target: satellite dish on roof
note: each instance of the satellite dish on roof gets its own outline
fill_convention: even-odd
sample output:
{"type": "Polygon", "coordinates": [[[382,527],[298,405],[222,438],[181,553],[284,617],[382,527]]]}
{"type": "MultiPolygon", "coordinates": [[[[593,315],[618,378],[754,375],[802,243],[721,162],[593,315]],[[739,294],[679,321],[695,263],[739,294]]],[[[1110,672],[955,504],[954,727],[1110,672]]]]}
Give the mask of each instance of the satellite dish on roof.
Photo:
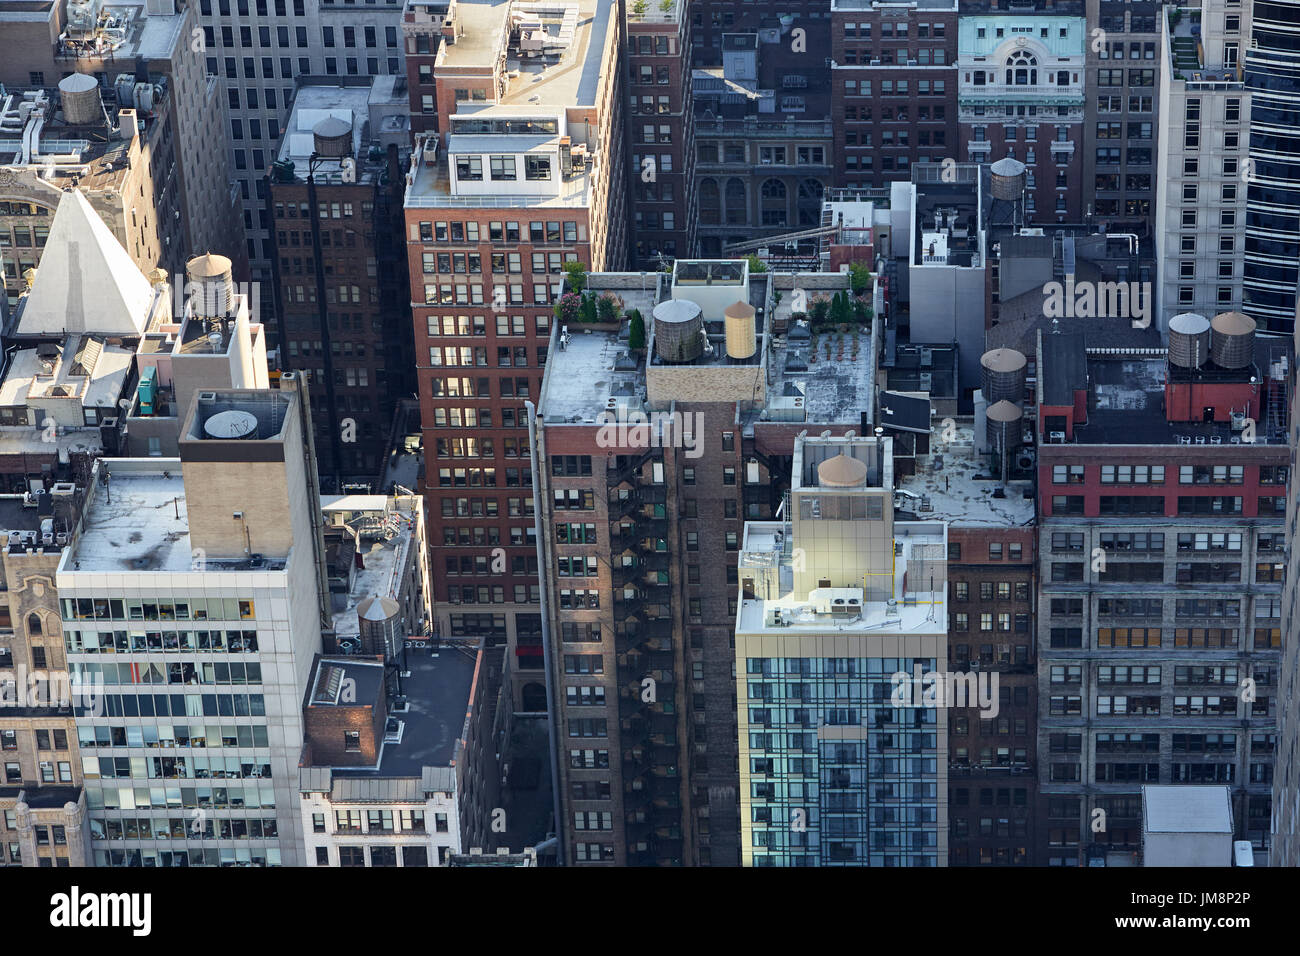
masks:
{"type": "Polygon", "coordinates": [[[253,414],[240,410],[227,410],[211,416],[203,425],[206,438],[223,439],[245,439],[257,437],[257,419],[253,414]]]}

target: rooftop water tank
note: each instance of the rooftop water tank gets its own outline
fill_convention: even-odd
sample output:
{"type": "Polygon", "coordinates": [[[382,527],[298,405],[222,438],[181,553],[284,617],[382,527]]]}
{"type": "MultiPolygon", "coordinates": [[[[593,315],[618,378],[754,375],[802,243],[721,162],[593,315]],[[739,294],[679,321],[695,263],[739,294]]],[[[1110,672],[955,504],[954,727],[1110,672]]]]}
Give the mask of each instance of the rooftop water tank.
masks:
{"type": "Polygon", "coordinates": [[[1027,185],[1026,165],[1012,157],[1004,157],[991,165],[991,192],[994,199],[1009,201],[1018,201],[1022,199],[1027,185]]]}
{"type": "Polygon", "coordinates": [[[704,337],[701,310],[695,303],[681,299],[672,299],[661,303],[653,309],[655,345],[656,354],[664,361],[672,363],[693,361],[703,354],[704,337]]]}
{"type": "Polygon", "coordinates": [[[205,437],[215,439],[232,440],[243,440],[256,438],[258,429],[257,418],[250,412],[233,409],[220,412],[211,416],[204,424],[205,437]]]}
{"type": "Polygon", "coordinates": [[[1255,321],[1241,312],[1226,312],[1215,316],[1211,321],[1211,356],[1215,364],[1224,369],[1238,369],[1248,367],[1253,360],[1254,342],[1256,327],[1255,321]]]}
{"type": "Polygon", "coordinates": [[[313,128],[314,150],[319,157],[341,158],[351,156],[353,140],[352,133],[352,124],[337,117],[327,117],[316,124],[313,128]]]}
{"type": "Polygon", "coordinates": [[[866,463],[842,453],[822,462],[818,467],[818,482],[821,487],[861,488],[866,482],[868,470],[866,463]]]}
{"type": "Polygon", "coordinates": [[[981,387],[985,400],[990,403],[1007,400],[1017,405],[1023,401],[1027,369],[1027,360],[1024,354],[1014,349],[998,348],[986,352],[981,358],[981,387]]]}
{"type": "Polygon", "coordinates": [[[1020,445],[1021,441],[1021,428],[1020,424],[1023,414],[1022,409],[1008,400],[1001,400],[987,407],[986,413],[988,442],[995,450],[1008,451],[1020,445]]]}
{"type": "Polygon", "coordinates": [[[375,595],[362,600],[358,605],[357,610],[362,654],[394,657],[402,637],[399,633],[401,606],[390,597],[375,595]]]}
{"type": "Polygon", "coordinates": [[[1171,318],[1169,324],[1168,359],[1171,365],[1186,368],[1198,368],[1210,359],[1211,347],[1211,322],[1202,315],[1195,313],[1182,313],[1171,318]]]}
{"type": "Polygon", "coordinates": [[[744,360],[751,358],[756,352],[756,309],[745,302],[737,301],[723,312],[726,337],[726,347],[728,356],[733,359],[744,360]]]}
{"type": "Polygon", "coordinates": [[[191,302],[196,316],[206,319],[224,317],[232,311],[234,294],[232,264],[230,258],[210,253],[190,259],[186,267],[191,302]]]}
{"type": "Polygon", "coordinates": [[[71,125],[102,125],[105,120],[98,83],[94,77],[86,74],[72,73],[58,83],[65,122],[71,125]]]}

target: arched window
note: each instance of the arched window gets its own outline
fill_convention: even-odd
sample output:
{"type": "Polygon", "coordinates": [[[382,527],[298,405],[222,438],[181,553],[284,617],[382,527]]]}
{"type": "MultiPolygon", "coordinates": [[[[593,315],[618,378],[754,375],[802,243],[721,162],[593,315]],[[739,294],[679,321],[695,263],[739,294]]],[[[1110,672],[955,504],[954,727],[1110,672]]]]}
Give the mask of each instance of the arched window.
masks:
{"type": "Polygon", "coordinates": [[[36,613],[31,613],[27,620],[27,630],[30,635],[39,635],[43,634],[43,626],[41,617],[36,613]]]}
{"type": "Polygon", "coordinates": [[[761,221],[763,226],[782,226],[787,224],[787,189],[785,183],[778,179],[773,178],[764,181],[761,187],[761,221]]]}
{"type": "Polygon", "coordinates": [[[1006,62],[1006,85],[1037,85],[1037,59],[1029,52],[1021,50],[1015,52],[1009,56],[1006,62]]]}
{"type": "Polygon", "coordinates": [[[728,225],[744,225],[749,223],[749,215],[746,184],[741,178],[733,177],[727,180],[724,195],[725,199],[726,221],[728,225]]]}
{"type": "Polygon", "coordinates": [[[716,225],[721,223],[721,194],[717,181],[710,178],[701,180],[699,192],[699,204],[702,223],[716,225]]]}

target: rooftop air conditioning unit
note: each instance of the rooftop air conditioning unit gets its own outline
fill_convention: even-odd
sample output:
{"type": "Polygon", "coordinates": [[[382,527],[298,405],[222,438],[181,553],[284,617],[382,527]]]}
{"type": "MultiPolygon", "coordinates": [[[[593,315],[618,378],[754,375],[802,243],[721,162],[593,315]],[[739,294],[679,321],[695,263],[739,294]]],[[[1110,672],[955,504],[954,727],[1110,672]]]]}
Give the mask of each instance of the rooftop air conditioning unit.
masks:
{"type": "Polygon", "coordinates": [[[1049,433],[1049,443],[1064,443],[1066,439],[1066,434],[1062,431],[1053,431],[1049,433]]]}

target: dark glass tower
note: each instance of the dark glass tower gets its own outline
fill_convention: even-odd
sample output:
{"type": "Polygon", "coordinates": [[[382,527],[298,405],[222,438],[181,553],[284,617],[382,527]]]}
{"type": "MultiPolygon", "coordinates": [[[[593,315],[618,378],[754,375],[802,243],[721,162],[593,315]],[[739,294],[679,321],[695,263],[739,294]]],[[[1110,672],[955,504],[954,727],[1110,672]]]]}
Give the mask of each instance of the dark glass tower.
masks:
{"type": "Polygon", "coordinates": [[[1257,0],[1254,6],[1250,45],[1245,62],[1245,84],[1252,94],[1247,197],[1243,309],[1270,331],[1291,332],[1295,322],[1297,285],[1300,280],[1300,0],[1257,0]]]}

